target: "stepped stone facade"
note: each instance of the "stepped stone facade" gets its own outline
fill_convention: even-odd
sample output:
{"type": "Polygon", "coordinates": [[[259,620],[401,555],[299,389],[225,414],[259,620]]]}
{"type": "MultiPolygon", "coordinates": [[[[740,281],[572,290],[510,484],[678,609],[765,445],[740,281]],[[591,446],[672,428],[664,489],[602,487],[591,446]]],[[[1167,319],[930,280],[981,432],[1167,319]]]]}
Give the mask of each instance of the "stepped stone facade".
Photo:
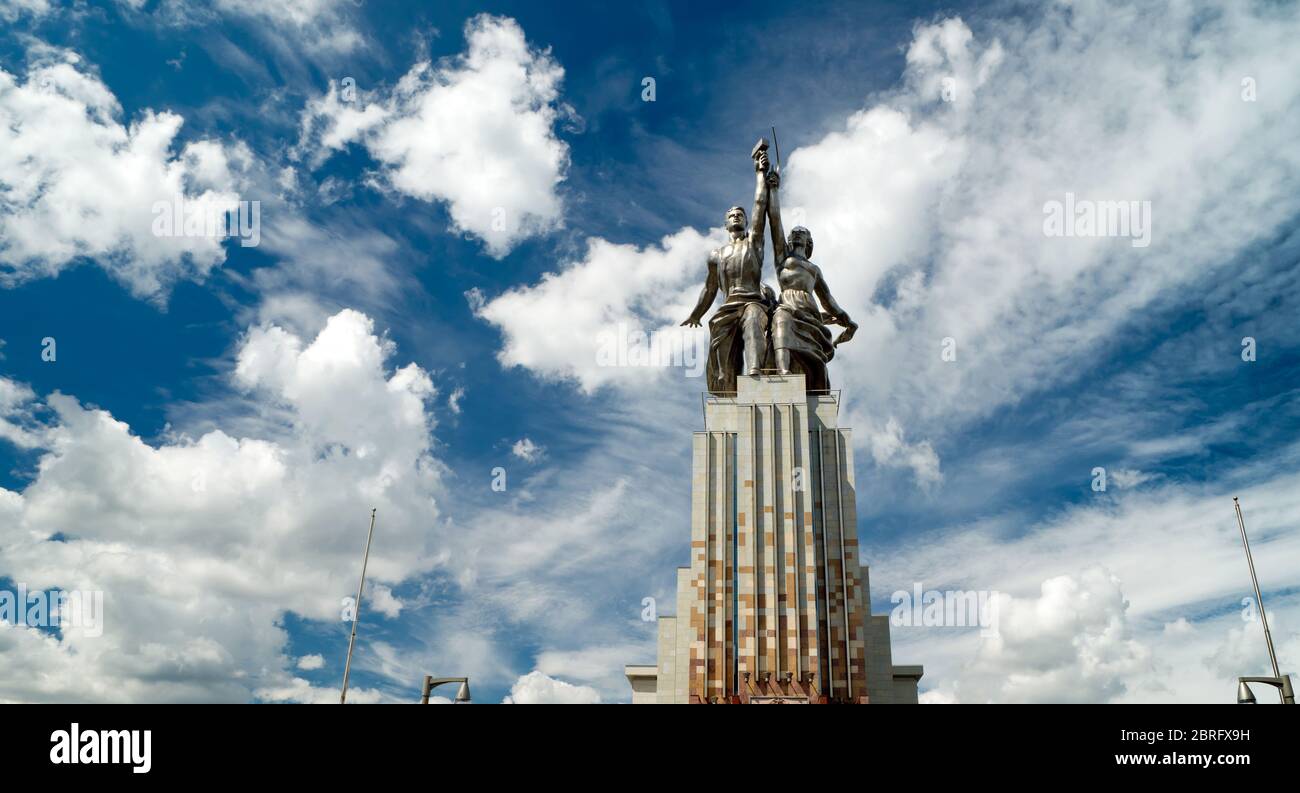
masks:
{"type": "Polygon", "coordinates": [[[705,430],[693,434],[691,565],[677,570],[676,615],[658,617],[658,664],[626,667],[635,703],[915,703],[922,667],[893,665],[887,616],[870,614],[868,570],[859,563],[851,431],[838,426],[838,392],[806,392],[803,374],[739,377],[735,396],[705,395],[705,430]]]}

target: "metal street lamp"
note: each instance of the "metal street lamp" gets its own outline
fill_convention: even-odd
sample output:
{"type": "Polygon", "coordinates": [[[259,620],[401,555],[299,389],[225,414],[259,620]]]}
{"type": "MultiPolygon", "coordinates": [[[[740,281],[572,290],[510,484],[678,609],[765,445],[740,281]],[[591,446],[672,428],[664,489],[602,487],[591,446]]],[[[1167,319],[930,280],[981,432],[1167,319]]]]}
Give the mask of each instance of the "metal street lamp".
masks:
{"type": "Polygon", "coordinates": [[[368,563],[368,559],[375,527],[377,508],[372,508],[372,518],[366,544],[360,583],[352,617],[352,625],[345,666],[345,670],[341,693],[340,704],[345,704],[349,681],[350,668],[360,614],[361,602],[368,563]]]}
{"type": "Polygon", "coordinates": [[[455,697],[455,703],[469,703],[471,699],[467,677],[436,678],[426,675],[423,680],[421,704],[428,704],[431,690],[442,684],[459,682],[460,686],[455,697]]]}
{"type": "Polygon", "coordinates": [[[1242,512],[1238,498],[1234,496],[1233,501],[1254,590],[1273,673],[1273,677],[1263,677],[1239,678],[1238,704],[1254,704],[1255,700],[1246,683],[1251,682],[1265,683],[1277,687],[1281,696],[1283,704],[1295,704],[1289,676],[1281,675],[1276,655],[1248,540],[1242,512]]]}
{"type": "Polygon", "coordinates": [[[1271,685],[1279,689],[1284,704],[1295,704],[1295,696],[1289,675],[1284,675],[1279,678],[1269,677],[1238,677],[1239,682],[1237,700],[1238,704],[1258,704],[1247,683],[1259,683],[1271,685]]]}

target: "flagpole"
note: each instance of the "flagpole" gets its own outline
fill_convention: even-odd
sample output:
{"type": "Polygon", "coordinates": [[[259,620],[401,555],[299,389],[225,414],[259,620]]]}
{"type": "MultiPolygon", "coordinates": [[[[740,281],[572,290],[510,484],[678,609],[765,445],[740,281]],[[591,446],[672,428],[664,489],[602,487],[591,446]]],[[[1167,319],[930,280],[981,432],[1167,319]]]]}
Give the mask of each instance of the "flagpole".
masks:
{"type": "Polygon", "coordinates": [[[350,667],[357,630],[361,606],[362,595],[368,562],[368,558],[375,525],[375,521],[377,509],[372,508],[372,517],[363,562],[363,567],[353,614],[352,626],[347,655],[341,695],[340,704],[345,704],[350,671],[350,667]]]}
{"type": "MultiPolygon", "coordinates": [[[[1242,512],[1238,498],[1233,497],[1234,506],[1248,563],[1249,570],[1259,610],[1274,677],[1280,680],[1281,676],[1269,627],[1258,581],[1248,540],[1242,512]]],[[[1279,694],[1285,704],[1285,695],[1280,688],[1279,694]]]]}

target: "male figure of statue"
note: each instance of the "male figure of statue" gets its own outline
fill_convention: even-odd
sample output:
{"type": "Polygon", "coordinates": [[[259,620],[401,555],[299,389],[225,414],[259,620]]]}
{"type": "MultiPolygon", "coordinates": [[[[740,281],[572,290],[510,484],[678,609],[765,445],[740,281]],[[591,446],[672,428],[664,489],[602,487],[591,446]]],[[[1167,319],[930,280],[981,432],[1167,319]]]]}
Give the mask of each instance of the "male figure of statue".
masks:
{"type": "Polygon", "coordinates": [[[778,281],[781,289],[780,302],[771,315],[771,343],[775,367],[781,374],[803,373],[808,391],[826,390],[830,387],[827,364],[833,358],[835,347],[851,339],[858,327],[832,296],[820,269],[810,261],[814,244],[810,232],[801,225],[792,229],[788,240],[784,240],[779,204],[780,173],[772,172],[768,178],[768,209],[778,281]],[[835,342],[827,325],[839,325],[846,328],[835,342]],[[814,292],[826,312],[819,311],[814,292]]]}
{"type": "Polygon", "coordinates": [[[707,262],[707,278],[694,310],[682,326],[699,327],[701,319],[712,305],[720,288],[724,294],[724,302],[709,321],[710,349],[707,364],[708,391],[716,395],[730,395],[736,393],[736,378],[739,373],[757,375],[763,365],[767,350],[768,307],[765,303],[761,280],[764,226],[767,214],[767,176],[769,169],[766,140],[760,140],[752,152],[756,175],[756,185],[752,219],[747,222],[744,209],[736,205],[725,214],[725,225],[731,241],[710,253],[707,262]]]}

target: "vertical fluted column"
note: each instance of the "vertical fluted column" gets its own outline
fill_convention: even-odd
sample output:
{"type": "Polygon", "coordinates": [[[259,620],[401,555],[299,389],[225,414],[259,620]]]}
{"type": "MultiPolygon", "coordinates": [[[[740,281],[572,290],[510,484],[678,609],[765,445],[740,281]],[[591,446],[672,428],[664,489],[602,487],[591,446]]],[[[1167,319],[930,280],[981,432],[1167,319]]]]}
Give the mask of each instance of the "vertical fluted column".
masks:
{"type": "Polygon", "coordinates": [[[821,633],[817,599],[818,583],[817,555],[814,536],[814,504],[812,454],[807,406],[805,405],[792,429],[796,441],[793,447],[797,469],[800,473],[795,505],[799,538],[798,574],[801,580],[800,629],[802,638],[803,670],[805,675],[813,675],[814,686],[818,688],[822,685],[820,642],[821,633]]]}
{"type": "Polygon", "coordinates": [[[799,544],[801,539],[796,532],[798,504],[793,482],[796,459],[794,447],[796,417],[793,403],[778,407],[774,414],[779,420],[780,427],[774,427],[774,435],[780,442],[780,468],[778,475],[780,498],[780,514],[781,538],[779,558],[781,588],[780,605],[782,617],[780,636],[780,651],[782,658],[782,671],[798,681],[802,673],[802,640],[800,622],[800,597],[799,544]]]}
{"type": "Polygon", "coordinates": [[[688,692],[690,697],[707,698],[708,631],[707,627],[708,583],[707,565],[709,538],[712,520],[712,487],[710,466],[712,461],[712,433],[695,433],[693,438],[692,485],[692,516],[690,582],[692,593],[689,614],[679,614],[678,630],[689,630],[688,692]],[[684,617],[689,620],[687,626],[680,623],[684,617]]]}

